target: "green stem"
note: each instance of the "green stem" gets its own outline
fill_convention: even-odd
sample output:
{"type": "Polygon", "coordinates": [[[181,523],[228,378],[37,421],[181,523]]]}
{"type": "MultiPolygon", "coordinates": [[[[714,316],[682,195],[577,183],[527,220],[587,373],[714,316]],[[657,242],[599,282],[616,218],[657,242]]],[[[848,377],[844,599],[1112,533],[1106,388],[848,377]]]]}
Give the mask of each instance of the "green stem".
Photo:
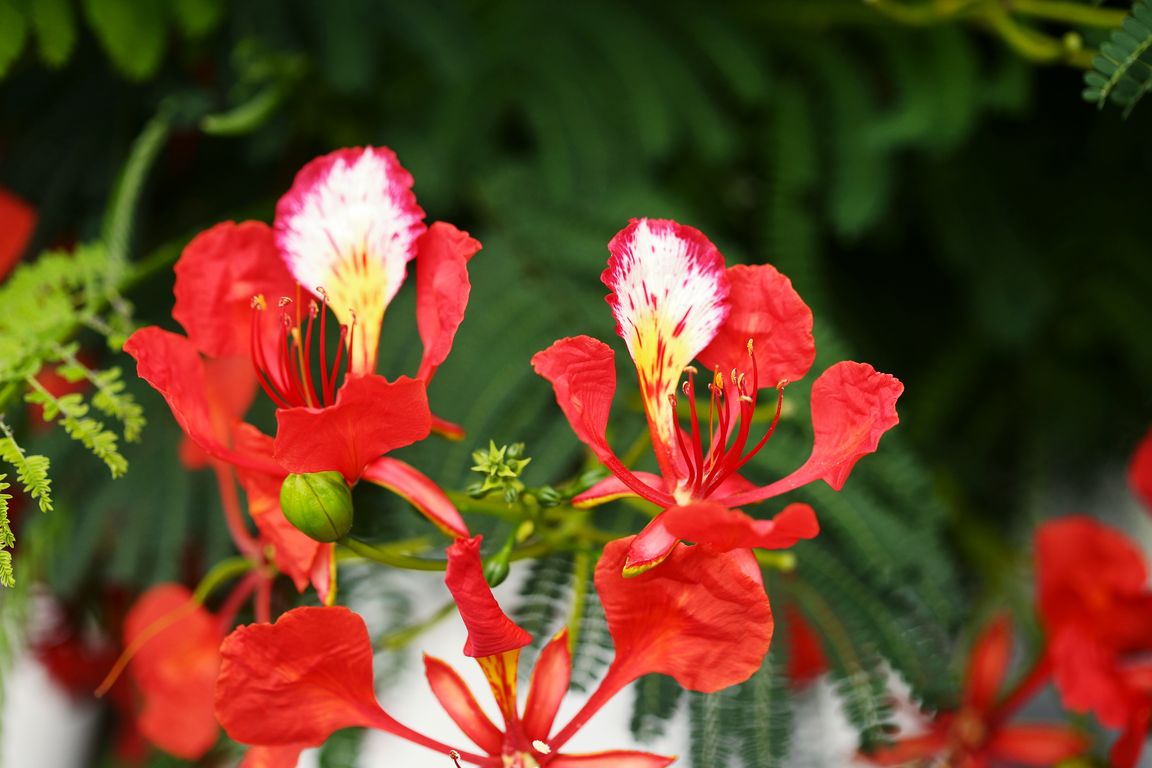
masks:
{"type": "Polygon", "coordinates": [[[346,537],[339,542],[356,554],[368,560],[398,568],[409,570],[426,571],[446,571],[447,564],[446,560],[424,558],[405,553],[397,552],[386,546],[372,544],[350,537],[346,537]]]}
{"type": "Polygon", "coordinates": [[[449,600],[429,617],[422,621],[394,632],[383,635],[376,643],[376,647],[381,650],[397,651],[402,649],[412,641],[441,622],[452,613],[456,605],[454,600],[449,600]]]}
{"type": "Polygon", "coordinates": [[[569,650],[577,647],[582,620],[587,599],[587,589],[591,560],[589,553],[586,549],[581,549],[576,553],[573,568],[573,584],[572,603],[569,618],[567,623],[569,650]]]}
{"type": "Polygon", "coordinates": [[[204,577],[198,585],[193,595],[193,599],[198,605],[202,605],[214,591],[224,583],[249,571],[253,568],[253,562],[243,557],[232,557],[217,563],[204,577]]]}
{"type": "Polygon", "coordinates": [[[1008,8],[1020,14],[1071,25],[1107,28],[1118,28],[1127,16],[1127,12],[1119,9],[1102,8],[1075,2],[1068,2],[1064,0],[1011,0],[1008,8]]]}

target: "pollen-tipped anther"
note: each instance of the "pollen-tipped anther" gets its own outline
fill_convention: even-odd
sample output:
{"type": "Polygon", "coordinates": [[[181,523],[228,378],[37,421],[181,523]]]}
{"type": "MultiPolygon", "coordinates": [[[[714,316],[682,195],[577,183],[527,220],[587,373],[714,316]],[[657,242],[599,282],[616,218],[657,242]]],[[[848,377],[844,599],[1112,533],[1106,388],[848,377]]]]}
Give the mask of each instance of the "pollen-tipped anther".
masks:
{"type": "Polygon", "coordinates": [[[537,739],[538,740],[533,740],[532,745],[535,750],[542,754],[546,755],[551,753],[551,747],[544,741],[537,739]]]}
{"type": "Polygon", "coordinates": [[[282,308],[292,303],[292,298],[285,296],[281,296],[278,302],[278,307],[282,308]]]}
{"type": "Polygon", "coordinates": [[[263,294],[255,294],[251,300],[251,308],[262,311],[266,309],[266,301],[263,294]]]}

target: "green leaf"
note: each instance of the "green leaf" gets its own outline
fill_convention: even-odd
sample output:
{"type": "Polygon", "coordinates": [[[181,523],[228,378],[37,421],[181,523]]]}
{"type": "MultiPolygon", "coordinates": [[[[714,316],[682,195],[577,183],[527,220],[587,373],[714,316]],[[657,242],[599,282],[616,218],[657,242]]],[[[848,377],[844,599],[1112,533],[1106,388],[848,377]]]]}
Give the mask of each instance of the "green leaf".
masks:
{"type": "Polygon", "coordinates": [[[154,74],[158,68],[166,48],[167,34],[166,2],[162,0],[84,0],[86,15],[101,44],[118,69],[129,79],[143,80],[154,74]]]}
{"type": "Polygon", "coordinates": [[[31,23],[39,44],[40,57],[49,67],[59,68],[67,63],[74,49],[77,37],[77,25],[72,0],[33,0],[29,4],[31,23]]]}
{"type": "Polygon", "coordinates": [[[27,35],[27,21],[13,0],[0,0],[0,77],[4,76],[11,65],[19,56],[23,49],[27,35]]]}
{"type": "Polygon", "coordinates": [[[182,31],[190,38],[198,38],[203,37],[213,31],[218,25],[223,15],[225,0],[173,0],[173,9],[176,20],[182,31]]]}
{"type": "Polygon", "coordinates": [[[1138,0],[1133,7],[1131,14],[1118,29],[1112,31],[1110,40],[1100,45],[1100,54],[1093,58],[1093,68],[1084,75],[1085,86],[1084,97],[1101,107],[1109,100],[1123,108],[1125,117],[1152,88],[1152,64],[1149,60],[1149,52],[1152,47],[1152,0],[1138,0]]]}

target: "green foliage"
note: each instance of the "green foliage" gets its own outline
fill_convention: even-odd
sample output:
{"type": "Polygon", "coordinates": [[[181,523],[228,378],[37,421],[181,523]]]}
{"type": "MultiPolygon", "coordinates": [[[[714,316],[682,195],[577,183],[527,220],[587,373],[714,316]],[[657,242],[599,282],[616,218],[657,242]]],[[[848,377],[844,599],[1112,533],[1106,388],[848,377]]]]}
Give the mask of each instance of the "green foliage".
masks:
{"type": "Polygon", "coordinates": [[[6,481],[6,475],[0,474],[0,583],[7,587],[15,587],[15,578],[12,566],[11,550],[15,544],[15,540],[8,515],[9,511],[9,503],[12,496],[4,492],[11,486],[6,481]]]}
{"type": "Polygon", "coordinates": [[[684,690],[674,679],[668,676],[654,673],[643,677],[634,684],[635,696],[630,724],[630,730],[637,739],[643,742],[651,741],[663,735],[666,730],[667,720],[673,717],[678,709],[684,690]]]}
{"type": "Polygon", "coordinates": [[[51,68],[59,68],[65,65],[71,56],[77,40],[77,28],[72,0],[32,0],[27,5],[30,21],[38,41],[41,60],[51,68]]]}
{"type": "Polygon", "coordinates": [[[1152,0],[1137,0],[1121,27],[1112,31],[1107,42],[1101,44],[1099,54],[1092,59],[1092,69],[1085,74],[1083,95],[1086,100],[1096,102],[1101,108],[1109,100],[1123,108],[1126,117],[1152,87],[1152,0]]]}
{"type": "Polygon", "coordinates": [[[14,0],[0,0],[0,77],[4,76],[9,68],[20,54],[24,46],[27,35],[27,21],[16,4],[14,0]]]}

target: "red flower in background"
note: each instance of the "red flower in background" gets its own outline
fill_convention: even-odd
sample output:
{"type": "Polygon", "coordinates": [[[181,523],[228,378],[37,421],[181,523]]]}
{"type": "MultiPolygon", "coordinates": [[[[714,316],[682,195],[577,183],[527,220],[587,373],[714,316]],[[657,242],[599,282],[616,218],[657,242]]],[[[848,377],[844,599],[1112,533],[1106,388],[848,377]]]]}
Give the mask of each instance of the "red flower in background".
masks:
{"type": "Polygon", "coordinates": [[[37,218],[35,209],[6,189],[0,187],[0,281],[4,278],[20,260],[35,229],[37,218]]]}
{"type": "Polygon", "coordinates": [[[1038,608],[1048,636],[1048,652],[1055,682],[1065,705],[1076,712],[1093,712],[1104,725],[1124,730],[1112,753],[1112,764],[1120,767],[1136,765],[1152,715],[1152,595],[1147,586],[1148,572],[1141,552],[1119,532],[1084,516],[1072,516],[1047,522],[1038,528],[1035,541],[1038,608]]]}
{"type": "Polygon", "coordinates": [[[285,614],[273,625],[253,625],[236,630],[221,647],[224,660],[217,686],[217,716],[231,737],[243,743],[296,749],[321,744],[336,729],[353,726],[375,727],[480,766],[574,768],[659,768],[673,759],[629,750],[580,755],[561,754],[562,746],[613,696],[636,678],[653,671],[671,675],[687,689],[710,692],[744,681],[760,667],[770,641],[773,623],[766,598],[731,555],[678,544],[660,570],[626,581],[620,574],[630,539],[609,543],[596,569],[596,584],[616,647],[616,657],[597,690],[568,724],[556,730],[553,723],[569,681],[570,661],[565,632],[553,639],[538,658],[524,710],[519,709],[516,685],[519,651],[531,638],[501,611],[482,575],[478,538],[459,541],[450,548],[447,580],[469,632],[464,654],[475,657],[486,674],[504,721],[503,730],[489,720],[459,676],[442,661],[426,657],[426,671],[434,694],[455,722],[484,754],[451,747],[402,725],[378,706],[373,688],[371,641],[361,618],[344,608],[299,608],[285,614]]]}
{"type": "Polygon", "coordinates": [[[1008,720],[1047,677],[1047,669],[1042,665],[1034,670],[1007,695],[1001,695],[1012,652],[1013,634],[1007,618],[1001,616],[982,632],[973,646],[958,711],[938,714],[923,734],[905,737],[865,758],[878,765],[899,765],[934,757],[945,758],[948,765],[958,768],[985,768],[995,762],[1033,766],[1051,766],[1082,753],[1088,741],[1071,727],[1047,724],[1009,724],[1008,720]]]}
{"type": "MultiPolygon", "coordinates": [[[[725,550],[786,547],[819,533],[813,510],[805,504],[791,504],[772,521],[753,519],[733,508],[768,499],[819,479],[840,490],[857,460],[876,449],[881,435],[898,422],[894,404],[904,388],[896,379],[862,363],[842,362],[830,367],[813,383],[811,403],[815,439],[812,454],[797,471],[767,486],[756,487],[737,473],[767,443],[779,419],[784,386],[805,376],[815,358],[811,313],[786,278],[769,265],[729,267],[715,246],[698,230],[672,221],[636,219],[610,241],[608,266],[602,275],[620,334],[635,362],[660,476],[629,470],[604,438],[615,387],[614,353],[606,344],[586,336],[562,339],[532,359],[535,370],[552,383],[559,404],[577,435],[615,475],[575,498],[576,504],[591,505],[636,494],[666,509],[634,540],[624,568],[634,574],[659,564],[681,538],[725,550]],[[697,416],[693,359],[709,368],[709,433],[703,436],[697,416]],[[776,418],[757,441],[749,432],[761,389],[776,389],[776,418]],[[683,374],[688,376],[682,388],[692,414],[688,430],[680,429],[676,416],[677,391],[683,374]]],[[[745,556],[750,574],[759,569],[745,556]]]]}
{"type": "Polygon", "coordinates": [[[425,386],[449,352],[470,293],[466,264],[480,244],[449,224],[437,223],[426,229],[411,189],[412,179],[388,149],[364,148],[337,151],[307,164],[278,206],[274,228],[258,222],[222,223],[197,236],[185,249],[176,267],[174,318],[184,327],[187,337],[150,326],[130,337],[124,348],[137,359],[139,375],[162,393],[190,442],[182,453],[193,466],[212,458],[237,467],[262,537],[275,547],[278,565],[303,589],[310,579],[323,594],[329,589],[332,546],[309,540],[285,522],[279,509],[279,482],[289,473],[339,470],[350,484],[362,479],[387,487],[407,499],[440,528],[457,537],[468,532],[457,510],[434,483],[411,466],[382,454],[426,437],[432,428],[454,435],[459,429],[430,415],[425,386]],[[377,346],[384,309],[402,284],[410,260],[416,259],[417,327],[425,349],[417,377],[389,381],[374,372],[377,346]],[[271,439],[241,421],[259,384],[275,402],[278,428],[271,439]],[[338,339],[328,339],[328,312],[340,323],[338,339]]]}
{"type": "Polygon", "coordinates": [[[1128,475],[1130,486],[1148,509],[1152,512],[1152,430],[1150,430],[1141,441],[1134,454],[1129,466],[1128,475]]]}

